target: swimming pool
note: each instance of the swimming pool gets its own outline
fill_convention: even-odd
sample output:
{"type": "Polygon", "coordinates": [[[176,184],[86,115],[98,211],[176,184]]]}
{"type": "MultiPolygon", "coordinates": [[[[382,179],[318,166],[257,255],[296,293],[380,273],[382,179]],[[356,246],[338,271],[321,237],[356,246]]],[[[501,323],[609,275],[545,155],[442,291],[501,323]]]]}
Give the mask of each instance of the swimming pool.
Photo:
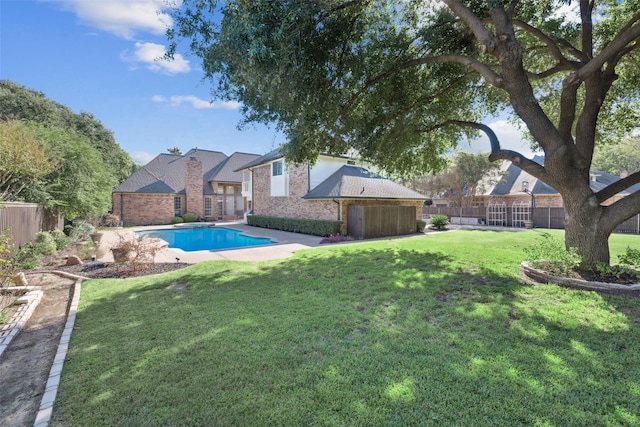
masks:
{"type": "Polygon", "coordinates": [[[220,227],[181,227],[177,228],[149,230],[136,232],[142,236],[159,238],[167,242],[170,248],[176,248],[185,251],[218,250],[267,245],[274,243],[270,238],[253,237],[242,235],[240,231],[228,228],[220,227]]]}

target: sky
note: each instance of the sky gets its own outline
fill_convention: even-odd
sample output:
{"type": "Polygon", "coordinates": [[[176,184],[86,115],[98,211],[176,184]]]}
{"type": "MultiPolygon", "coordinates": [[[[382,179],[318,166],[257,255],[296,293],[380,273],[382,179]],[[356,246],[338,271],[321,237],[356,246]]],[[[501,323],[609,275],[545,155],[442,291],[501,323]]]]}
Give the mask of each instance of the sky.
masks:
{"type": "MultiPolygon", "coordinates": [[[[203,81],[203,72],[197,57],[189,55],[187,51],[180,51],[171,62],[157,60],[163,55],[168,44],[165,34],[167,26],[173,23],[166,11],[165,0],[0,0],[0,79],[9,80],[45,94],[48,98],[64,105],[77,113],[84,111],[92,114],[114,133],[115,140],[137,163],[144,164],[169,148],[178,147],[184,152],[194,147],[231,154],[235,152],[265,154],[285,141],[283,135],[275,130],[275,126],[250,125],[240,130],[238,125],[242,117],[237,102],[210,101],[211,81],[203,81]]],[[[504,120],[495,119],[484,122],[491,126],[501,139],[502,147],[518,150],[525,155],[531,155],[527,143],[521,143],[519,132],[504,120]]],[[[489,140],[483,138],[463,146],[470,152],[490,152],[489,140]]]]}

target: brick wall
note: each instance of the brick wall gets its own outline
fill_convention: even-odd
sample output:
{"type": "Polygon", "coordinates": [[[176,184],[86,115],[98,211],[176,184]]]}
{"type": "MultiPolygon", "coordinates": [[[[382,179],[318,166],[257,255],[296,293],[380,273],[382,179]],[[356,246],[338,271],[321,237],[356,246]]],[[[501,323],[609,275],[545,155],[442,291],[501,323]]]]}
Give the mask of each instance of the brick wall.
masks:
{"type": "Polygon", "coordinates": [[[306,165],[300,166],[288,165],[289,179],[289,197],[270,197],[270,180],[271,168],[269,164],[255,169],[253,179],[254,214],[279,217],[336,220],[341,219],[343,223],[342,233],[346,235],[348,215],[348,206],[352,204],[364,206],[414,206],[416,210],[416,218],[421,220],[423,201],[401,200],[364,200],[360,199],[344,200],[339,204],[332,200],[307,200],[302,198],[308,191],[308,170],[306,165]]]}
{"type": "MultiPolygon", "coordinates": [[[[174,215],[174,195],[170,194],[154,194],[132,193],[112,193],[113,213],[118,216],[125,226],[138,225],[145,225],[162,223],[169,224],[174,215]]],[[[184,195],[182,197],[184,204],[184,195]]]]}
{"type": "Polygon", "coordinates": [[[183,213],[192,213],[196,215],[196,217],[201,218],[204,216],[203,176],[201,162],[192,158],[187,161],[185,167],[185,179],[186,203],[183,209],[183,213]]]}
{"type": "Polygon", "coordinates": [[[288,165],[289,183],[289,191],[287,197],[271,197],[271,190],[270,186],[271,178],[271,164],[255,168],[253,179],[253,204],[254,214],[259,215],[294,218],[338,220],[338,204],[330,200],[308,200],[300,198],[308,192],[308,170],[306,165],[297,166],[293,165],[288,165]]]}

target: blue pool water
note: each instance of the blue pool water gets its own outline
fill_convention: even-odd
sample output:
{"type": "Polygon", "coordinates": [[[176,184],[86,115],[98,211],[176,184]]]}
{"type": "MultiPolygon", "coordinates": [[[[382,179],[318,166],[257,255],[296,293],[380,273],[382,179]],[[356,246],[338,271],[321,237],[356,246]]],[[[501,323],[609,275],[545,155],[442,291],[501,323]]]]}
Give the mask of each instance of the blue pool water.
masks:
{"type": "Polygon", "coordinates": [[[242,235],[240,231],[222,227],[185,227],[181,228],[164,229],[141,231],[137,234],[147,237],[152,237],[159,238],[167,242],[170,248],[177,248],[186,251],[215,250],[239,248],[244,247],[268,245],[274,243],[268,238],[261,238],[242,235]]]}

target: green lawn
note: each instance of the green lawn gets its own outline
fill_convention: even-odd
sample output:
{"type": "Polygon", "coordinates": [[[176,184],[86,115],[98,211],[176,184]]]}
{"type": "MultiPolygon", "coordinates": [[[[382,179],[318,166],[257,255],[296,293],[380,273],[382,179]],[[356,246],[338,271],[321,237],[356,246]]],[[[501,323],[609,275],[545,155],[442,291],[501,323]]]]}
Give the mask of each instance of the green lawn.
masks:
{"type": "MultiPolygon", "coordinates": [[[[393,240],[329,246],[297,253],[291,259],[261,263],[205,262],[174,273],[137,279],[88,281],[83,284],[80,305],[51,426],[218,426],[317,425],[321,426],[530,425],[549,426],[640,425],[640,299],[569,290],[552,285],[527,286],[519,275],[518,264],[525,256],[522,249],[541,237],[539,232],[459,231],[393,240]],[[166,290],[172,284],[186,284],[186,290],[166,290]]],[[[612,236],[612,253],[622,253],[627,245],[640,246],[640,236],[612,236]]]]}

